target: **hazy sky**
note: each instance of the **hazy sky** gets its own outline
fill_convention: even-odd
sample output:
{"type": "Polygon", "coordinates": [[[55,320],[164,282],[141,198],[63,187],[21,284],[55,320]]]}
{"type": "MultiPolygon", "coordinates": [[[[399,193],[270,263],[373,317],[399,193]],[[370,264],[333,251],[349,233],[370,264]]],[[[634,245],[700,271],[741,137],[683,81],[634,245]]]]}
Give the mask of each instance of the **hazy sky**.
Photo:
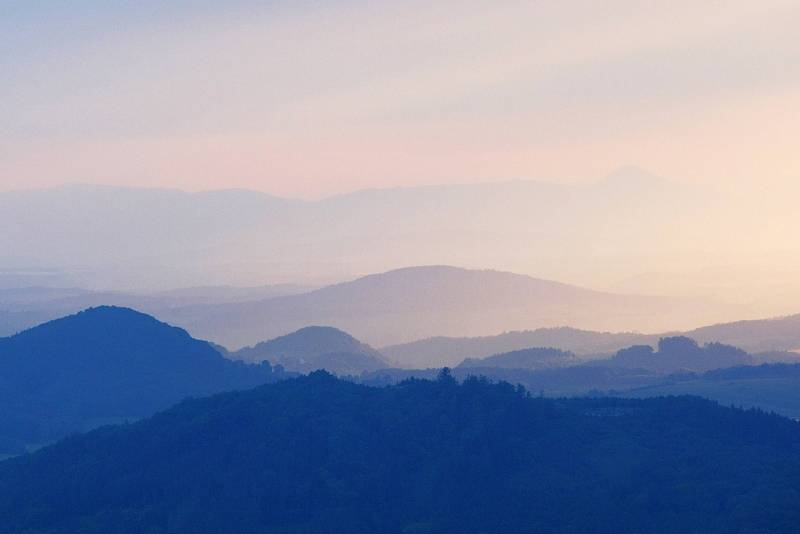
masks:
{"type": "Polygon", "coordinates": [[[285,195],[312,197],[366,187],[531,178],[566,182],[593,181],[620,165],[635,164],[677,180],[762,188],[765,184],[778,194],[800,194],[800,73],[800,3],[796,0],[660,1],[400,2],[214,1],[0,0],[0,190],[78,182],[175,187],[192,190],[242,186],[285,195]]]}

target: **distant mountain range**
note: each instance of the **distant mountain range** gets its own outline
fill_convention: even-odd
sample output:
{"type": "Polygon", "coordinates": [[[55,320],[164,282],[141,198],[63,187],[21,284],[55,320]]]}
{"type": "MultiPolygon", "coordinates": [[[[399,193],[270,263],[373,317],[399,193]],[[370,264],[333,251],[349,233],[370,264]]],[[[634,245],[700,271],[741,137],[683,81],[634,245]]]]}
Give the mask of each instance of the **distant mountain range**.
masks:
{"type": "Polygon", "coordinates": [[[791,361],[800,358],[800,353],[794,354],[787,351],[800,350],[800,314],[773,319],[740,321],[708,326],[682,332],[666,332],[662,334],[616,333],[591,331],[565,327],[515,331],[493,336],[471,337],[435,337],[380,348],[381,352],[402,367],[436,367],[457,365],[465,358],[484,358],[493,354],[535,347],[553,347],[572,352],[581,357],[588,358],[608,357],[621,349],[635,345],[645,345],[656,346],[660,338],[679,335],[683,335],[704,343],[718,342],[738,347],[751,353],[758,359],[760,353],[765,353],[762,361],[777,360],[791,361]]]}
{"type": "Polygon", "coordinates": [[[700,300],[611,294],[500,271],[462,269],[448,266],[426,266],[400,269],[368,276],[301,294],[262,300],[214,305],[197,305],[162,311],[158,317],[188,329],[193,335],[235,348],[291,332],[308,325],[323,324],[339,328],[375,346],[385,345],[437,335],[490,334],[505,330],[570,325],[584,328],[618,330],[629,328],[657,330],[696,324],[703,317],[722,312],[715,304],[700,300]]]}
{"type": "Polygon", "coordinates": [[[18,453],[27,447],[50,442],[74,432],[111,422],[148,416],[184,398],[255,386],[286,375],[274,372],[268,364],[250,365],[225,359],[207,343],[191,338],[184,330],[164,324],[149,316],[126,308],[99,307],[46,323],[11,337],[0,338],[0,454],[18,453]]]}
{"type": "MultiPolygon", "coordinates": [[[[794,392],[800,384],[800,354],[781,352],[750,354],[738,348],[714,342],[701,345],[689,337],[667,336],[653,341],[653,346],[633,344],[605,357],[579,358],[570,352],[552,348],[534,347],[497,354],[481,358],[467,358],[452,369],[453,376],[461,380],[476,376],[522,384],[530,390],[551,396],[608,395],[647,397],[670,391],[706,397],[731,405],[761,408],[792,417],[800,417],[800,404],[794,400],[794,392]],[[792,362],[787,364],[756,365],[763,362],[792,362]]],[[[366,384],[379,385],[393,384],[407,378],[434,378],[440,369],[398,369],[380,353],[343,332],[329,327],[311,327],[232,353],[222,351],[230,357],[258,361],[265,357],[274,364],[285,364],[286,370],[303,372],[325,369],[366,384]]],[[[569,329],[554,329],[558,335],[569,329]]]]}
{"type": "Polygon", "coordinates": [[[569,327],[557,327],[532,330],[512,331],[497,335],[474,337],[450,337],[438,336],[400,344],[381,347],[381,352],[403,367],[412,368],[455,366],[466,358],[480,359],[494,354],[503,353],[535,347],[552,347],[571,352],[583,357],[589,356],[610,355],[622,348],[635,344],[657,342],[658,336],[651,336],[635,333],[618,333],[587,331],[569,327]]]}
{"type": "Polygon", "coordinates": [[[716,343],[710,343],[702,347],[694,340],[688,337],[678,336],[659,339],[657,350],[648,345],[636,345],[620,350],[611,358],[607,360],[597,360],[604,364],[632,369],[643,369],[659,373],[690,372],[702,372],[722,368],[754,364],[754,358],[737,347],[716,343]]]}
{"type": "Polygon", "coordinates": [[[698,398],[678,397],[642,400],[595,398],[550,400],[530,397],[521,389],[473,378],[460,385],[444,373],[435,382],[416,381],[378,389],[342,381],[322,372],[245,391],[186,401],[141,422],[98,429],[36,452],[0,463],[0,521],[7,534],[186,532],[201,534],[224,532],[385,533],[498,532],[578,533],[703,532],[794,532],[800,521],[794,488],[800,473],[800,425],[781,417],[721,407],[698,398]]]}
{"type": "MultiPolygon", "coordinates": [[[[459,366],[452,369],[452,376],[461,382],[477,375],[493,381],[502,381],[523,386],[533,393],[553,398],[576,397],[592,397],[645,398],[692,395],[713,400],[727,406],[756,409],[779,414],[800,421],[800,397],[796,394],[800,387],[800,363],[778,363],[727,367],[700,373],[684,371],[670,374],[644,369],[610,365],[600,361],[579,365],[533,369],[480,366],[459,366]]],[[[439,369],[412,370],[406,369],[384,369],[360,375],[358,381],[367,385],[382,386],[396,384],[410,378],[421,379],[435,379],[439,369]]]]}
{"type": "Polygon", "coordinates": [[[466,358],[481,358],[494,354],[536,347],[551,347],[572,352],[581,357],[595,357],[613,354],[618,350],[636,344],[656,345],[660,337],[683,334],[702,343],[719,342],[740,347],[752,354],[777,351],[789,351],[800,348],[800,315],[771,319],[722,323],[691,330],[681,327],[695,325],[702,317],[713,315],[717,305],[703,300],[611,294],[505,272],[485,270],[481,271],[444,266],[425,266],[394,270],[316,289],[293,285],[284,285],[249,288],[224,287],[194,288],[149,294],[89,291],[82,289],[42,288],[0,289],[0,335],[7,335],[89,307],[107,304],[137,309],[184,328],[197,338],[208,339],[234,350],[291,333],[310,325],[326,325],[345,331],[377,348],[390,360],[403,367],[428,367],[455,366],[466,358]],[[628,331],[637,326],[641,329],[662,334],[642,334],[628,331]]]}
{"type": "MultiPolygon", "coordinates": [[[[702,346],[690,338],[678,336],[661,338],[655,348],[648,345],[635,345],[622,349],[610,357],[582,361],[569,352],[548,348],[532,348],[502,353],[483,358],[468,358],[452,369],[453,376],[460,381],[475,376],[522,385],[530,391],[553,397],[576,396],[608,396],[646,398],[667,395],[696,395],[734,406],[763,409],[800,420],[800,401],[795,393],[800,387],[800,356],[780,353],[755,356],[735,347],[718,343],[709,343],[702,346]],[[786,360],[794,363],[775,363],[756,365],[766,359],[777,361],[786,360]]],[[[384,369],[363,373],[357,380],[368,385],[390,385],[409,378],[433,379],[439,371],[435,369],[384,369]]]]}
{"type": "Polygon", "coordinates": [[[610,330],[638,329],[656,331],[694,325],[705,317],[725,314],[726,306],[696,299],[611,294],[517,274],[488,270],[471,270],[445,266],[421,266],[394,270],[308,291],[301,287],[284,285],[248,289],[230,288],[204,288],[147,295],[40,288],[0,291],[0,320],[0,332],[26,327],[92,306],[106,304],[135,308],[186,329],[193,335],[235,349],[287,334],[310,325],[328,325],[344,330],[373,345],[386,345],[439,335],[487,335],[510,329],[566,326],[610,330]]]}
{"type": "Polygon", "coordinates": [[[581,363],[572,353],[553,348],[530,348],[494,355],[481,359],[467,358],[457,367],[466,369],[487,367],[500,368],[523,369],[542,369],[575,365],[581,363]]]}
{"type": "Polygon", "coordinates": [[[706,225],[691,224],[705,220],[717,197],[704,189],[673,183],[636,168],[625,168],[594,184],[570,186],[528,181],[365,190],[314,201],[283,199],[255,191],[231,190],[190,193],[165,189],[122,188],[76,184],[48,189],[0,193],[0,250],[4,250],[4,270],[21,272],[28,285],[51,285],[52,279],[71,280],[71,285],[128,290],[230,284],[255,286],[284,280],[297,282],[298,273],[316,279],[384,271],[400,265],[452,264],[476,267],[489,264],[520,272],[535,272],[545,277],[588,280],[590,285],[600,287],[597,272],[614,281],[660,266],[683,246],[683,229],[691,228],[697,244],[706,225]],[[35,269],[47,269],[38,279],[32,275],[35,269]]]}
{"type": "MultiPolygon", "coordinates": [[[[439,370],[393,370],[394,363],[383,354],[345,332],[332,327],[309,327],[233,352],[190,337],[184,330],[166,325],[149,316],[126,308],[100,307],[50,322],[0,341],[0,454],[13,454],[74,432],[109,422],[145,417],[185,397],[241,388],[322,369],[369,384],[390,384],[409,377],[432,378],[439,370]]],[[[715,343],[700,346],[689,338],[671,337],[660,339],[656,347],[632,345],[606,359],[582,360],[566,350],[533,347],[479,358],[466,358],[452,371],[460,380],[474,374],[526,385],[530,390],[554,395],[572,395],[590,392],[647,396],[652,392],[679,391],[752,406],[766,407],[791,416],[797,413],[786,393],[800,383],[791,373],[781,377],[756,375],[742,383],[744,370],[726,382],[708,379],[705,371],[747,365],[782,359],[798,362],[797,355],[778,353],[756,357],[737,348],[715,343]],[[752,391],[747,397],[736,391],[752,391]]]]}
{"type": "Polygon", "coordinates": [[[800,387],[800,364],[774,363],[755,366],[751,365],[716,369],[700,374],[685,374],[653,380],[648,384],[644,383],[628,388],[621,388],[605,393],[624,398],[648,398],[668,396],[692,395],[711,399],[725,405],[759,409],[767,412],[776,413],[800,421],[800,396],[796,395],[800,387]]]}

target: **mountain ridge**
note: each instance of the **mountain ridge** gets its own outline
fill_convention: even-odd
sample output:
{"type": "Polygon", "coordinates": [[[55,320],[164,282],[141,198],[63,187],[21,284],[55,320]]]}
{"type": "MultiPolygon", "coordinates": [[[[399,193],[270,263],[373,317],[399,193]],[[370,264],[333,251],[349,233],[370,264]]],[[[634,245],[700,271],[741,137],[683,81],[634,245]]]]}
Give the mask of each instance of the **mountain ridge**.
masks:
{"type": "Polygon", "coordinates": [[[786,491],[800,474],[800,425],[789,420],[755,411],[735,410],[693,397],[628,400],[610,398],[561,400],[533,398],[522,389],[472,378],[459,385],[445,372],[436,381],[416,380],[385,388],[372,388],[338,380],[325,373],[320,373],[244,391],[185,401],[148,419],[127,425],[105,427],[25,456],[0,463],[0,517],[8,534],[135,532],[309,532],[374,532],[492,532],[501,524],[509,532],[534,530],[545,533],[597,531],[598,525],[608,526],[600,532],[757,531],[767,519],[775,531],[789,531],[800,522],[792,492],[786,491]],[[753,473],[758,473],[758,486],[753,488],[753,473]]]}
{"type": "Polygon", "coordinates": [[[246,347],[226,355],[231,358],[256,363],[268,360],[273,366],[279,365],[289,371],[305,373],[321,369],[340,375],[359,374],[365,371],[373,371],[393,365],[378,351],[343,331],[333,327],[323,326],[307,326],[289,334],[259,343],[251,347],[246,347]]]}
{"type": "MultiPolygon", "coordinates": [[[[0,229],[0,248],[14,252],[9,269],[42,264],[68,273],[76,286],[125,289],[148,286],[152,289],[198,285],[261,285],[286,280],[301,269],[310,277],[350,277],[353,273],[380,272],[402,264],[455,264],[473,267],[484,264],[486,256],[504,270],[539,273],[545,278],[566,278],[586,281],[585,285],[600,287],[607,283],[587,277],[584,269],[573,269],[565,276],[560,272],[593,259],[596,266],[609,251],[630,256],[632,242],[643,245],[642,253],[659,253],[646,236],[671,231],[670,221],[697,215],[713,196],[670,182],[654,182],[645,171],[638,179],[610,187],[608,180],[569,185],[527,180],[359,191],[310,201],[271,196],[261,191],[227,190],[194,193],[170,190],[85,186],[0,193],[0,229]],[[678,199],[672,208],[650,202],[655,194],[678,199]],[[625,224],[634,210],[642,216],[637,226],[625,224]],[[603,255],[589,253],[602,243],[603,255]],[[63,222],[57,229],[47,223],[54,219],[63,222]]],[[[612,276],[611,281],[638,274],[639,270],[612,276]]]]}
{"type": "Polygon", "coordinates": [[[714,308],[715,304],[692,299],[613,294],[503,271],[467,269],[449,266],[415,266],[369,275],[302,294],[251,302],[185,308],[178,314],[164,316],[169,322],[182,325],[195,335],[229,346],[239,347],[282,335],[311,324],[326,324],[344,330],[372,345],[383,346],[396,342],[458,332],[487,334],[510,329],[571,325],[578,327],[594,326],[599,328],[628,325],[634,321],[639,327],[691,323],[693,318],[714,308]]]}
{"type": "Polygon", "coordinates": [[[594,331],[569,327],[543,328],[532,330],[521,330],[486,336],[464,337],[436,336],[405,343],[380,347],[381,352],[403,367],[414,367],[430,362],[432,366],[455,365],[464,357],[481,358],[497,353],[536,347],[552,347],[574,352],[580,357],[589,358],[608,356],[632,345],[657,345],[660,338],[683,335],[704,343],[723,343],[741,348],[757,356],[762,353],[793,351],[800,348],[800,313],[780,317],[719,323],[682,331],[676,330],[652,334],[625,332],[594,331]]]}
{"type": "Polygon", "coordinates": [[[283,373],[275,373],[269,365],[247,365],[226,359],[206,342],[192,338],[185,330],[162,322],[150,316],[127,308],[102,306],[48,322],[10,337],[0,338],[0,453],[18,453],[28,446],[50,442],[71,433],[111,421],[144,417],[192,395],[205,395],[226,390],[250,387],[280,378],[283,373]]]}

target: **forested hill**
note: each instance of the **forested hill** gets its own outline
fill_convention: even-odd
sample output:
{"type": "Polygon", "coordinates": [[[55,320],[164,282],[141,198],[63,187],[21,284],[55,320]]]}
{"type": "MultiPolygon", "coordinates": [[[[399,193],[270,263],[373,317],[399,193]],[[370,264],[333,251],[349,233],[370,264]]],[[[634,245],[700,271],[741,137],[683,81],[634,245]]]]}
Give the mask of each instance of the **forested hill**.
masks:
{"type": "Polygon", "coordinates": [[[475,368],[486,367],[520,369],[540,369],[580,364],[580,360],[572,353],[558,349],[535,347],[493,355],[482,359],[467,358],[457,367],[462,368],[475,368]]]}
{"type": "Polygon", "coordinates": [[[199,396],[235,389],[250,388],[278,377],[268,365],[247,365],[225,359],[206,342],[194,339],[183,330],[158,321],[152,317],[127,308],[99,307],[47,323],[7,338],[0,338],[0,455],[20,453],[28,446],[42,444],[107,422],[149,416],[191,395],[199,396]]]}
{"type": "Polygon", "coordinates": [[[800,527],[797,489],[800,485],[800,424],[776,416],[725,408],[697,398],[679,397],[644,400],[600,399],[551,400],[529,397],[522,389],[472,378],[459,385],[445,373],[436,381],[413,380],[385,388],[372,388],[336,379],[321,371],[310,375],[245,391],[186,401],[147,420],[121,426],[105,427],[0,465],[0,520],[6,533],[162,533],[473,532],[601,533],[668,532],[797,532],[800,527]]]}
{"type": "Polygon", "coordinates": [[[309,326],[287,335],[283,336],[232,352],[228,352],[228,357],[254,363],[267,361],[274,365],[280,365],[287,370],[306,373],[320,369],[324,369],[338,375],[357,374],[366,371],[372,371],[392,367],[391,363],[372,347],[359,341],[347,333],[333,327],[317,326],[309,326]]]}

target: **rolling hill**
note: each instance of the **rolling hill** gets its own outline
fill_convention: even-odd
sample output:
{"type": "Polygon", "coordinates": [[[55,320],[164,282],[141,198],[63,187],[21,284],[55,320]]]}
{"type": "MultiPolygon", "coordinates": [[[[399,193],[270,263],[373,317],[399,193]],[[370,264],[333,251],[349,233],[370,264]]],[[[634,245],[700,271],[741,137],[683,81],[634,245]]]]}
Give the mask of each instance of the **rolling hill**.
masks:
{"type": "Polygon", "coordinates": [[[792,532],[800,525],[795,489],[800,476],[800,425],[781,417],[726,408],[697,398],[679,397],[644,400],[598,399],[553,400],[532,398],[519,388],[472,379],[461,385],[445,374],[436,381],[413,381],[387,388],[372,388],[341,381],[321,372],[251,390],[186,401],[149,419],[127,425],[106,427],[27,455],[0,463],[0,519],[7,534],[80,533],[277,532],[452,532],[477,533],[497,531],[555,533],[792,532]]]}
{"type": "Polygon", "coordinates": [[[629,332],[616,333],[584,330],[567,327],[508,332],[492,336],[464,337],[434,337],[380,348],[381,352],[401,366],[406,368],[453,366],[465,358],[484,358],[493,354],[535,347],[553,347],[572,352],[580,357],[589,358],[608,357],[620,350],[635,345],[646,345],[655,346],[662,337],[685,336],[702,343],[721,343],[738,347],[750,353],[758,362],[787,361],[800,358],[800,354],[790,352],[800,349],[800,314],[770,319],[741,321],[717,324],[681,332],[676,331],[657,334],[644,334],[629,332]]]}
{"type": "Polygon", "coordinates": [[[533,347],[555,347],[583,357],[613,353],[622,348],[632,345],[657,341],[658,337],[634,333],[620,333],[596,332],[566,327],[557,327],[532,330],[514,331],[496,335],[475,337],[448,337],[440,336],[394,345],[382,347],[381,352],[403,367],[409,368],[454,366],[466,358],[480,359],[495,354],[525,349],[533,347]]]}
{"type": "Polygon", "coordinates": [[[66,435],[111,421],[139,418],[150,415],[188,396],[204,395],[227,390],[251,387],[281,377],[267,365],[247,365],[225,359],[207,343],[191,338],[184,330],[164,324],[149,316],[126,308],[99,307],[53,321],[0,340],[0,453],[18,453],[27,446],[50,442],[66,435]]]}
{"type": "Polygon", "coordinates": [[[800,314],[760,320],[746,320],[712,325],[689,331],[685,334],[701,342],[710,342],[717,341],[737,346],[752,352],[760,352],[790,350],[800,350],[800,314]]]}
{"type": "Polygon", "coordinates": [[[575,365],[581,362],[572,353],[552,348],[531,348],[497,354],[482,359],[467,358],[457,367],[462,368],[472,368],[487,367],[521,369],[540,369],[575,365]]]}
{"type": "Polygon", "coordinates": [[[191,193],[168,189],[129,188],[72,184],[54,188],[0,193],[0,250],[6,250],[4,268],[29,272],[36,265],[58,272],[73,285],[124,290],[229,284],[251,286],[293,279],[299,271],[312,278],[349,277],[356,273],[381,272],[400,265],[453,264],[476,267],[486,265],[486,258],[507,269],[540,273],[546,277],[587,275],[591,285],[600,286],[591,273],[637,264],[637,270],[624,269],[612,279],[639,274],[644,259],[670,256],[666,246],[680,246],[681,229],[705,212],[715,199],[701,188],[673,183],[638,169],[623,169],[596,183],[569,186],[544,182],[524,181],[364,190],[311,201],[281,198],[255,191],[225,190],[191,193]],[[626,224],[635,216],[637,225],[626,224]]]}
{"type": "Polygon", "coordinates": [[[693,339],[682,336],[660,338],[656,351],[648,345],[637,345],[620,350],[612,358],[605,360],[598,360],[597,363],[633,369],[644,369],[663,374],[682,372],[702,372],[716,369],[748,365],[755,363],[753,357],[739,348],[718,343],[711,343],[701,346],[693,339]]]}
{"type": "MultiPolygon", "coordinates": [[[[659,338],[655,348],[649,345],[634,345],[620,350],[611,357],[582,360],[574,358],[569,352],[544,348],[525,349],[478,359],[469,358],[453,369],[452,374],[457,380],[464,380],[471,376],[483,376],[492,380],[520,384],[530,390],[549,397],[580,396],[634,398],[647,398],[671,395],[696,395],[731,406],[762,409],[800,420],[800,403],[796,394],[800,386],[800,363],[795,353],[765,353],[754,355],[735,347],[718,343],[708,343],[702,346],[693,339],[681,336],[659,338]],[[764,364],[763,360],[782,362],[764,364]]],[[[361,383],[377,386],[395,384],[411,378],[428,379],[435,377],[438,369],[401,369],[395,368],[366,373],[357,379],[361,383]]]]}
{"type": "Polygon", "coordinates": [[[782,364],[764,364],[757,366],[745,366],[717,369],[699,374],[681,375],[630,388],[623,388],[612,393],[618,397],[633,398],[646,398],[682,395],[695,395],[710,399],[725,405],[744,407],[756,407],[762,410],[776,413],[800,421],[800,397],[796,394],[800,387],[800,364],[782,364]]]}
{"type": "Polygon", "coordinates": [[[329,286],[307,293],[256,301],[210,306],[191,306],[164,312],[163,319],[186,328],[194,335],[232,347],[255,344],[261,340],[286,334],[308,325],[325,324],[344,330],[375,347],[437,335],[486,335],[510,329],[571,325],[586,328],[609,329],[639,328],[654,330],[693,324],[699,316],[711,314],[716,305],[699,300],[610,294],[512,273],[487,270],[471,270],[445,266],[424,266],[399,269],[329,286]]]}
{"type": "Polygon", "coordinates": [[[366,371],[373,371],[394,366],[374,348],[359,341],[345,332],[331,327],[312,326],[303,328],[295,332],[230,353],[228,357],[254,363],[268,361],[274,366],[279,365],[289,371],[306,373],[321,369],[340,375],[360,374],[366,371]]]}

